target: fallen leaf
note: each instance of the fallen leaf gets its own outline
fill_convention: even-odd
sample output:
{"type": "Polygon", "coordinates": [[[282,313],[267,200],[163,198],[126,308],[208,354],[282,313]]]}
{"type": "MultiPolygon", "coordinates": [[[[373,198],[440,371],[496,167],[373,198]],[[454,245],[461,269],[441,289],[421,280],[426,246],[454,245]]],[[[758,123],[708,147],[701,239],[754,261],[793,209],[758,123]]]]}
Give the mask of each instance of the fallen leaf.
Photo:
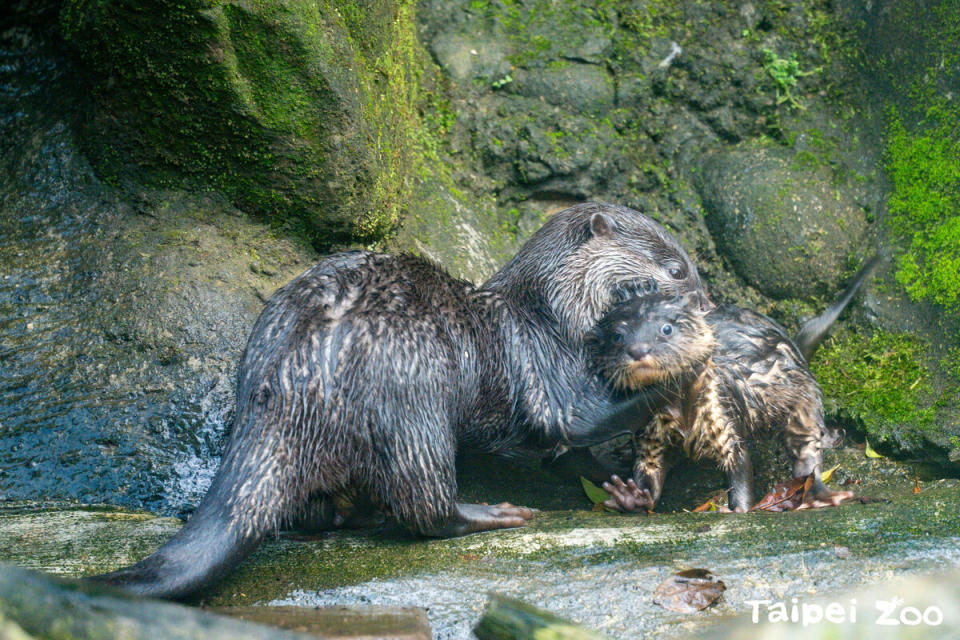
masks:
{"type": "Polygon", "coordinates": [[[669,610],[681,613],[693,613],[703,609],[715,603],[726,589],[726,585],[707,569],[697,568],[680,571],[671,576],[657,587],[654,593],[654,603],[659,605],[669,610]]]}
{"type": "Polygon", "coordinates": [[[811,491],[814,483],[814,474],[803,477],[795,478],[790,481],[776,485],[772,490],[750,509],[750,511],[767,511],[778,512],[835,506],[857,498],[849,491],[826,491],[817,496],[811,491]]]}
{"type": "Polygon", "coordinates": [[[723,490],[710,497],[705,503],[694,509],[694,512],[707,512],[726,511],[727,497],[729,490],[723,490]]]}
{"type": "Polygon", "coordinates": [[[580,480],[585,493],[592,503],[596,505],[600,504],[607,500],[611,497],[609,493],[602,488],[597,486],[581,475],[580,480]]]}
{"type": "Polygon", "coordinates": [[[870,446],[869,441],[865,441],[865,453],[866,457],[871,458],[880,458],[884,457],[879,454],[870,446]]]}
{"type": "Polygon", "coordinates": [[[833,473],[841,466],[838,462],[835,466],[821,474],[821,479],[824,484],[828,483],[832,478],[833,473]]]}
{"type": "Polygon", "coordinates": [[[919,480],[918,476],[915,476],[915,485],[912,491],[913,494],[915,495],[921,492],[921,489],[919,484],[919,480]]]}
{"type": "Polygon", "coordinates": [[[694,512],[713,512],[717,511],[717,506],[712,499],[694,509],[694,512]]]}
{"type": "Polygon", "coordinates": [[[803,502],[807,492],[812,484],[812,476],[795,478],[787,482],[778,484],[758,502],[752,507],[750,511],[771,511],[776,512],[793,510],[799,507],[803,502]]]}

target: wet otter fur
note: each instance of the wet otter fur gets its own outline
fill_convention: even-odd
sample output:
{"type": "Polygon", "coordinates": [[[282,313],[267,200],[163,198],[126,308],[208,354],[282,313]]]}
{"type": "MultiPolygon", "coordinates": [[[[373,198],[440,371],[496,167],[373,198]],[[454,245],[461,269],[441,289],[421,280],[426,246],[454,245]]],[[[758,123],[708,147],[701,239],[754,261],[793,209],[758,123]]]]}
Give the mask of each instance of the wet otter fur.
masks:
{"type": "Polygon", "coordinates": [[[239,367],[235,421],[220,467],[197,510],[177,535],[142,562],[95,578],[143,595],[177,598],[190,597],[225,574],[269,533],[302,513],[311,500],[353,503],[357,493],[417,534],[447,536],[525,524],[532,511],[510,505],[469,505],[456,503],[455,454],[463,446],[508,454],[524,451],[544,453],[595,444],[636,428],[648,419],[655,399],[616,396],[590,367],[582,339],[610,305],[615,291],[625,281],[653,278],[664,291],[704,293],[697,271],[679,244],[657,223],[632,209],[606,204],[581,204],[554,215],[497,274],[481,287],[454,278],[432,263],[412,256],[353,252],[328,257],[276,292],[255,323],[239,367]]]}
{"type": "Polygon", "coordinates": [[[834,504],[853,496],[848,492],[829,492],[820,478],[823,445],[830,435],[825,427],[821,391],[806,362],[875,264],[875,259],[865,266],[837,302],[804,326],[795,342],[773,319],[749,310],[725,304],[706,313],[690,296],[664,296],[648,289],[620,295],[626,299],[603,317],[589,337],[597,368],[620,390],[657,388],[672,399],[637,436],[633,478],[625,484],[616,476],[604,486],[613,494],[609,505],[622,510],[651,510],[660,496],[668,467],[665,454],[671,447],[681,447],[690,457],[713,459],[728,476],[730,509],[747,512],[753,504],[752,467],[743,441],[762,430],[779,431],[794,462],[793,477],[814,475],[813,494],[818,504],[834,504]]]}

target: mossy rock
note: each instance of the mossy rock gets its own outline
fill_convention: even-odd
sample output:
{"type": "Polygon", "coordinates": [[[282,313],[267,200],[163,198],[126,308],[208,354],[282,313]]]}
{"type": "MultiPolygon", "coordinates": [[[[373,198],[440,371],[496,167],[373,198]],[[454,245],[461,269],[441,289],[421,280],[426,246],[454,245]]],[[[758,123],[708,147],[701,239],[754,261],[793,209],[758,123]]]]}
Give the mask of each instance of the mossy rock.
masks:
{"type": "Polygon", "coordinates": [[[0,112],[25,114],[18,118],[0,118],[0,294],[0,421],[0,499],[57,497],[144,507],[169,513],[192,506],[212,473],[232,409],[236,366],[253,323],[270,294],[316,259],[312,250],[232,207],[222,196],[140,188],[129,192],[101,184],[78,148],[69,122],[76,108],[65,85],[45,79],[51,68],[59,79],[72,77],[40,46],[17,61],[28,72],[17,75],[14,105],[0,100],[0,112]]]}
{"type": "Polygon", "coordinates": [[[750,142],[714,154],[705,163],[699,182],[707,223],[720,251],[739,275],[766,295],[776,298],[807,298],[839,291],[848,266],[863,253],[867,223],[863,210],[836,184],[827,170],[799,162],[792,151],[764,142],[750,142]]]}
{"type": "Polygon", "coordinates": [[[569,63],[541,70],[530,71],[519,69],[511,76],[512,80],[502,87],[506,91],[560,106],[573,112],[602,117],[614,108],[616,98],[613,78],[603,66],[593,64],[569,63]]]}
{"type": "Polygon", "coordinates": [[[36,640],[52,638],[78,640],[111,640],[117,638],[132,640],[162,640],[176,638],[184,640],[309,640],[318,636],[298,633],[235,619],[172,603],[129,596],[104,586],[43,576],[16,567],[0,565],[0,636],[7,640],[36,640]]]}
{"type": "MultiPolygon", "coordinates": [[[[412,536],[390,523],[376,530],[351,530],[269,540],[203,597],[206,605],[227,606],[259,604],[313,606],[364,604],[426,607],[436,636],[465,638],[481,614],[488,591],[519,597],[616,638],[674,637],[682,631],[703,631],[726,615],[749,611],[749,600],[780,599],[785,594],[826,595],[898,576],[929,574],[958,563],[955,534],[960,523],[960,485],[957,480],[917,479],[916,470],[891,460],[865,457],[862,449],[827,450],[825,466],[841,465],[828,486],[843,489],[842,481],[862,495],[891,502],[843,505],[839,508],[783,513],[722,514],[688,512],[696,503],[650,515],[622,515],[592,510],[580,486],[558,483],[545,474],[506,462],[479,461],[473,471],[461,467],[457,483],[463,500],[510,501],[542,508],[525,527],[451,539],[429,539],[412,536]],[[676,570],[707,566],[729,586],[722,602],[701,614],[682,617],[652,603],[655,587],[676,570]]],[[[0,510],[0,560],[77,577],[120,566],[146,554],[178,526],[173,519],[153,519],[144,513],[64,504],[6,506],[0,510]]],[[[703,491],[714,489],[704,477],[676,468],[670,475],[667,488],[696,483],[703,491]]]]}
{"type": "Polygon", "coordinates": [[[420,167],[419,81],[426,61],[416,40],[412,2],[387,0],[362,3],[308,2],[304,0],[229,2],[206,0],[163,0],[146,5],[128,0],[66,0],[61,13],[61,30],[94,75],[92,112],[83,138],[101,176],[118,179],[133,174],[140,180],[149,174],[161,181],[188,179],[220,189],[237,205],[307,234],[315,246],[327,247],[336,242],[378,240],[395,227],[406,202],[411,181],[420,167]]]}

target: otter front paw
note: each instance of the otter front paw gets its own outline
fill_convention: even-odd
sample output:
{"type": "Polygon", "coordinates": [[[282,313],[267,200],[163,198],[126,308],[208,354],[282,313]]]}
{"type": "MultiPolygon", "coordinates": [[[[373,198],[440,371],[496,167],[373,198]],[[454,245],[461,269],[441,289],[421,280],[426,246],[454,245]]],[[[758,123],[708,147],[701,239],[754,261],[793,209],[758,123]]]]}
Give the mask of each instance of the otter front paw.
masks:
{"type": "Polygon", "coordinates": [[[604,506],[623,512],[642,511],[648,513],[652,512],[654,507],[654,501],[649,490],[645,488],[640,488],[633,479],[628,479],[625,484],[617,475],[613,475],[608,482],[604,482],[602,486],[612,497],[604,502],[604,506]]]}

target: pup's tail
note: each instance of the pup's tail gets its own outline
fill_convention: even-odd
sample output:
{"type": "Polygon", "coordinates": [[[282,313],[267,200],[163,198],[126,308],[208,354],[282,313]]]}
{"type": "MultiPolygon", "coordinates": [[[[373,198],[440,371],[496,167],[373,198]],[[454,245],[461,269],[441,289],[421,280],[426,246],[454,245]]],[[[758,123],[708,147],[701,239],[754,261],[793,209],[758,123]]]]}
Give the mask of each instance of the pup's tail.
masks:
{"type": "Polygon", "coordinates": [[[880,260],[880,256],[873,256],[859,271],[838,299],[823,312],[805,323],[795,338],[795,342],[805,360],[809,362],[811,357],[828,333],[832,326],[880,260]]]}

